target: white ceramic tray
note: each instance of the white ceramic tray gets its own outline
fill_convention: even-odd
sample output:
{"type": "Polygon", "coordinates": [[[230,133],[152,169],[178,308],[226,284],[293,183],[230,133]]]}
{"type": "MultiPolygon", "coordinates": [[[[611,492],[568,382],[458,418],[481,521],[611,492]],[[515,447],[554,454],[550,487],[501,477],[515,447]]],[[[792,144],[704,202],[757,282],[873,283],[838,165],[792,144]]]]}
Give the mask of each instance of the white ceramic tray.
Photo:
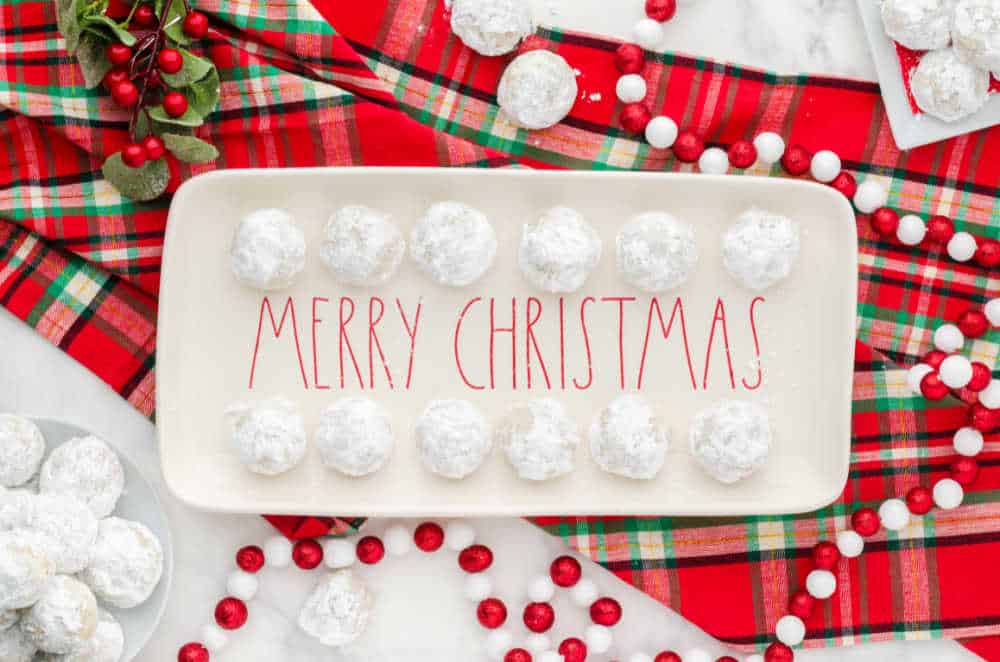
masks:
{"type": "Polygon", "coordinates": [[[855,217],[847,200],[826,186],[781,179],[695,175],[427,169],[309,169],[216,172],[189,180],[173,198],[165,242],[158,331],[157,416],[163,470],[169,486],[181,500],[204,509],[238,512],[399,516],[595,514],[735,515],[808,511],[828,504],[841,492],[848,473],[857,262],[855,217]],[[659,297],[665,322],[680,296],[697,389],[693,387],[677,322],[664,342],[654,318],[641,391],[660,406],[674,436],[666,467],[655,481],[637,482],[601,473],[582,443],[573,474],[542,484],[519,480],[498,448],[479,471],[459,483],[431,475],[422,468],[410,433],[416,417],[432,397],[462,397],[475,402],[495,421],[513,401],[544,396],[559,398],[580,423],[584,438],[593,415],[620,392],[618,303],[601,299],[625,296],[621,341],[626,391],[636,388],[651,298],[625,285],[615,273],[614,242],[618,227],[634,213],[664,209],[695,225],[702,258],[695,274],[679,291],[659,297]],[[500,245],[494,266],[480,282],[459,290],[432,285],[408,260],[388,285],[369,291],[341,286],[327,275],[317,257],[320,232],[330,214],[345,203],[363,203],[391,213],[406,233],[431,202],[454,198],[481,208],[494,222],[500,245]],[[230,403],[281,394],[301,404],[311,434],[321,409],[342,395],[361,391],[345,344],[341,389],[339,316],[341,297],[351,297],[357,313],[345,327],[368,393],[389,408],[398,438],[393,458],[378,474],[352,480],[323,468],[314,448],[300,466],[280,477],[264,478],[244,470],[230,447],[223,412],[230,403]],[[566,389],[561,388],[558,298],[533,291],[518,273],[516,251],[521,227],[544,209],[559,204],[575,206],[597,227],[605,246],[601,264],[581,291],[565,298],[566,389]],[[228,268],[228,249],[233,229],[244,214],[267,205],[289,209],[305,227],[309,249],[307,268],[292,289],[266,297],[278,321],[289,300],[293,301],[301,363],[293,341],[291,309],[278,340],[265,313],[258,342],[263,296],[236,283],[228,268]],[[793,216],[803,227],[803,246],[794,277],[764,294],[754,313],[765,384],[748,391],[758,381],[751,314],[753,295],[739,288],[721,266],[721,233],[737,214],[755,205],[793,216]],[[698,468],[688,452],[687,426],[695,410],[733,396],[760,401],[770,412],[775,441],[770,462],[754,477],[734,486],[719,485],[698,468]],[[481,298],[465,315],[457,350],[469,380],[477,386],[488,380],[489,299],[495,297],[497,326],[509,325],[512,297],[517,297],[517,391],[512,390],[510,334],[496,335],[495,389],[474,390],[464,385],[456,366],[454,334],[459,315],[470,299],[481,298]],[[554,388],[548,392],[534,353],[531,391],[526,390],[526,305],[533,295],[543,310],[533,330],[554,388]],[[397,388],[390,391],[376,347],[371,356],[376,389],[370,390],[368,311],[373,295],[385,301],[385,315],[375,331],[397,388]],[[721,324],[717,326],[706,384],[706,351],[718,300],[723,300],[735,386],[731,387],[721,324]],[[418,301],[423,301],[408,389],[410,342],[395,303],[398,299],[412,329],[418,301]],[[593,378],[586,391],[587,365],[579,311],[584,296],[599,299],[585,307],[593,378]],[[249,378],[257,346],[253,388],[249,378]]]}

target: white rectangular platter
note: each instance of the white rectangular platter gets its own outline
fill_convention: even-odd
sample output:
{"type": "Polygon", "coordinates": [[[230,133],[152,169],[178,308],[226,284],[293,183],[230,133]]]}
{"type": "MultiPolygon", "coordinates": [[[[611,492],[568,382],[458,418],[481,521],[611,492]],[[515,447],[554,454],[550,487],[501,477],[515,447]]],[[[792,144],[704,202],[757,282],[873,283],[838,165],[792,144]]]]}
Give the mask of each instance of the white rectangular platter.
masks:
{"type": "Polygon", "coordinates": [[[230,512],[403,516],[611,514],[728,515],[802,512],[822,507],[838,497],[848,474],[857,268],[856,227],[851,205],[832,189],[808,182],[732,176],[392,168],[224,171],[196,177],[182,186],[173,199],[165,242],[158,330],[157,420],[164,477],[176,496],[195,507],[230,512]],[[371,291],[339,285],[320,264],[318,249],[323,226],[335,209],[354,202],[390,213],[406,234],[430,204],[449,198],[484,210],[496,229],[499,245],[494,265],[478,283],[456,290],[432,284],[407,258],[392,281],[371,291]],[[497,447],[478,471],[460,482],[441,478],[424,471],[410,433],[416,418],[431,398],[468,398],[495,423],[513,402],[540,397],[558,398],[579,423],[582,439],[573,473],[542,484],[519,480],[497,447]],[[324,407],[344,395],[363,393],[381,402],[392,415],[397,444],[390,462],[374,475],[354,480],[324,468],[314,447],[298,467],[279,477],[266,478],[245,471],[231,448],[223,412],[230,404],[282,394],[301,406],[310,436],[324,407]],[[654,314],[646,343],[653,297],[627,286],[615,272],[616,231],[631,215],[650,210],[665,210],[694,225],[701,256],[696,272],[678,291],[656,296],[665,324],[676,306],[682,306],[688,351],[677,321],[665,340],[654,314]],[[522,226],[556,204],[572,206],[584,214],[603,237],[602,262],[579,292],[563,297],[563,325],[560,333],[560,297],[533,291],[518,271],[516,253],[522,226]],[[687,427],[696,410],[731,397],[754,400],[768,409],[775,439],[769,461],[755,476],[735,485],[718,484],[697,466],[688,451],[687,427]],[[306,230],[308,265],[290,290],[266,295],[276,321],[289,312],[277,339],[260,293],[240,286],[229,271],[228,252],[232,232],[242,215],[267,206],[289,210],[306,230]],[[587,431],[593,416],[619,393],[636,390],[641,372],[641,392],[655,403],[673,434],[666,465],[655,480],[635,481],[603,473],[588,456],[587,431]],[[740,288],[722,266],[720,236],[737,215],[753,205],[789,215],[802,226],[802,249],[793,276],[759,296],[740,288]],[[509,327],[515,306],[515,347],[509,332],[496,333],[491,388],[489,302],[493,300],[496,327],[509,327]],[[534,323],[529,390],[526,310],[532,296],[534,323]],[[379,343],[369,343],[372,299],[382,300],[385,313],[373,329],[379,343]],[[459,362],[469,382],[486,389],[470,389],[459,374],[459,362]],[[468,305],[456,345],[456,323],[468,305]]]}

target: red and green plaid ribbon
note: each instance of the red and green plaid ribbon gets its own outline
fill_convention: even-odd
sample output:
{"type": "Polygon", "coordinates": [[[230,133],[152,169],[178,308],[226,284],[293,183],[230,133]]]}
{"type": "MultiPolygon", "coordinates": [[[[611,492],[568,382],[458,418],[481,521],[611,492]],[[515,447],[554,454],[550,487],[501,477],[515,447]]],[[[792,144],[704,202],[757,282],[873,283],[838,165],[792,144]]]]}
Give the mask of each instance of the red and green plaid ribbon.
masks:
{"type": "MultiPolygon", "coordinates": [[[[498,116],[494,90],[506,59],[478,57],[451,35],[441,0],[370,0],[366,3],[244,0],[197,1],[213,22],[204,50],[218,66],[223,83],[220,107],[199,132],[222,151],[215,168],[335,165],[436,165],[492,167],[517,163],[539,168],[692,170],[619,129],[613,58],[617,43],[576,33],[540,29],[539,37],[580,71],[581,99],[565,122],[547,131],[529,132],[513,128],[498,116]]],[[[709,520],[666,518],[537,518],[538,524],[714,634],[736,645],[759,648],[769,641],[791,591],[803,585],[811,545],[845,527],[848,513],[947,474],[953,432],[964,423],[964,407],[955,399],[932,404],[907,392],[904,369],[930,348],[932,329],[998,294],[996,274],[951,261],[938,250],[910,249],[877,238],[859,218],[860,276],[851,476],[838,503],[809,515],[709,520]]],[[[0,6],[0,303],[89,368],[146,415],[153,415],[155,317],[161,247],[169,198],[146,205],[123,199],[100,177],[102,156],[125,142],[126,117],[105,95],[83,89],[81,76],[56,33],[53,2],[11,0],[0,6]]],[[[984,131],[905,153],[896,150],[875,84],[806,76],[784,76],[673,54],[651,56],[646,69],[650,106],[719,146],[769,130],[811,150],[834,149],[858,179],[876,178],[889,189],[891,206],[924,215],[943,213],[976,236],[1000,237],[1000,129],[984,131]]],[[[884,532],[869,541],[864,556],[840,565],[838,593],[809,619],[807,646],[831,646],[881,639],[979,638],[1000,634],[1000,600],[995,581],[1000,560],[1000,443],[991,435],[980,458],[981,478],[960,509],[928,515],[899,533],[884,532]]],[[[282,517],[273,522],[290,535],[311,536],[360,521],[282,517]]],[[[970,357],[994,366],[1000,343],[996,332],[965,347],[970,357]]],[[[780,168],[753,167],[750,173],[781,175],[780,168]]],[[[193,173],[187,166],[174,168],[175,182],[193,173]]]]}

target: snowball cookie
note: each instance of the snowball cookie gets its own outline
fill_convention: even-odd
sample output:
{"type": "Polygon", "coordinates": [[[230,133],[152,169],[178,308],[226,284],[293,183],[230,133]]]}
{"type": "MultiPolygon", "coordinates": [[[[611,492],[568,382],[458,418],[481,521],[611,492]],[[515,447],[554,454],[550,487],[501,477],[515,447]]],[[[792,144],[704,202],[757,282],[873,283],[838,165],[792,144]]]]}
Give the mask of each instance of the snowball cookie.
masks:
{"type": "Polygon", "coordinates": [[[10,609],[6,610],[0,610],[0,632],[5,631],[18,623],[20,619],[20,613],[15,609],[10,609]]]}
{"type": "Polygon", "coordinates": [[[24,489],[5,490],[0,487],[0,532],[31,527],[35,512],[36,496],[24,489]]]}
{"type": "Polygon", "coordinates": [[[37,651],[37,647],[35,645],[21,627],[11,627],[0,632],[0,659],[4,662],[32,662],[37,651]]]}
{"type": "Polygon", "coordinates": [[[103,609],[99,609],[96,628],[92,636],[68,654],[62,655],[44,655],[41,662],[119,662],[124,648],[124,634],[121,626],[115,618],[103,609]]]}
{"type": "Polygon", "coordinates": [[[447,201],[434,204],[412,229],[410,239],[410,253],[418,268],[440,285],[456,287],[465,286],[479,279],[491,266],[497,250],[497,240],[495,232],[487,217],[480,211],[460,202],[447,201]]]}
{"type": "Polygon", "coordinates": [[[1000,0],[959,0],[955,6],[952,30],[953,44],[959,54],[970,63],[982,68],[1000,71],[1000,0]]]}
{"type": "Polygon", "coordinates": [[[451,28],[464,44],[481,54],[489,56],[501,55],[515,50],[520,41],[534,31],[531,8],[528,0],[452,0],[451,9],[451,28]]]}
{"type": "Polygon", "coordinates": [[[421,460],[428,471],[449,478],[460,479],[474,472],[482,463],[493,447],[488,424],[482,413],[472,404],[466,400],[446,399],[432,401],[420,416],[415,427],[415,437],[421,460]]]}
{"type": "Polygon", "coordinates": [[[395,274],[405,253],[405,242],[396,224],[387,216],[373,209],[360,205],[351,205],[342,208],[333,215],[326,224],[320,250],[320,257],[323,264],[339,281],[355,286],[373,286],[385,283],[395,274]]]}
{"type": "Polygon", "coordinates": [[[49,580],[55,573],[55,564],[46,556],[44,543],[39,535],[25,530],[0,532],[0,612],[30,607],[40,598],[49,580]]]}
{"type": "Polygon", "coordinates": [[[988,71],[977,67],[964,61],[953,48],[929,52],[923,56],[911,75],[911,89],[915,100],[921,111],[947,122],[956,121],[976,112],[987,102],[989,95],[990,75],[988,71]]]}
{"type": "Polygon", "coordinates": [[[163,554],[160,542],[152,532],[141,523],[116,517],[111,517],[101,521],[90,564],[79,576],[102,601],[119,608],[129,609],[145,602],[158,584],[163,570],[163,554]]]}
{"type": "Polygon", "coordinates": [[[797,260],[800,244],[798,225],[787,217],[757,209],[750,209],[739,216],[737,220],[726,232],[723,238],[723,259],[726,270],[746,288],[755,291],[765,290],[788,276],[797,260]]]}
{"type": "Polygon", "coordinates": [[[648,212],[634,217],[621,229],[616,238],[616,254],[618,271],[628,283],[646,292],[656,293],[676,288],[683,284],[694,270],[698,260],[699,254],[693,227],[664,212],[648,212]]]}
{"type": "Polygon", "coordinates": [[[328,574],[320,581],[302,606],[298,618],[298,626],[305,632],[325,645],[333,647],[346,645],[358,639],[366,627],[370,617],[372,599],[365,585],[349,570],[345,569],[328,574]]]}
{"type": "Polygon", "coordinates": [[[252,472],[268,476],[279,475],[295,467],[307,453],[307,439],[304,421],[295,404],[281,396],[259,402],[235,404],[226,410],[226,416],[233,430],[233,444],[243,465],[252,472]]]}
{"type": "Polygon", "coordinates": [[[669,432],[661,422],[647,399],[641,396],[626,394],[618,397],[597,415],[590,428],[590,452],[595,462],[606,472],[634,479],[652,479],[663,466],[670,439],[669,432]]]}
{"type": "Polygon", "coordinates": [[[939,49],[949,46],[951,39],[951,29],[952,13],[956,0],[883,0],[881,10],[884,27],[889,37],[910,49],[917,50],[939,49]]]}
{"type": "Polygon", "coordinates": [[[295,278],[304,269],[306,245],[304,233],[289,213],[279,209],[262,209],[245,216],[240,222],[233,236],[230,253],[231,268],[236,278],[247,286],[266,291],[280,290],[289,287],[295,278]]]}
{"type": "Polygon", "coordinates": [[[771,442],[771,432],[767,414],[759,405],[744,401],[724,401],[698,413],[691,424],[689,437],[691,451],[697,461],[711,476],[724,483],[734,483],[752,474],[766,462],[771,442]]]}
{"type": "Polygon", "coordinates": [[[75,497],[67,494],[40,494],[34,498],[34,511],[30,527],[46,541],[45,552],[55,564],[57,574],[73,574],[82,570],[90,560],[91,549],[97,536],[98,528],[98,521],[86,504],[75,497]]]}
{"type": "Polygon", "coordinates": [[[561,56],[546,50],[532,50],[519,56],[508,65],[501,77],[498,88],[498,104],[511,123],[526,129],[544,129],[559,123],[568,115],[575,102],[578,90],[575,72],[561,56]]]}
{"type": "Polygon", "coordinates": [[[98,611],[95,596],[84,583],[67,575],[56,575],[49,580],[39,600],[23,616],[20,626],[31,641],[43,652],[62,654],[69,653],[78,648],[94,634],[97,625],[98,611]]]}
{"type": "Polygon", "coordinates": [[[390,456],[394,445],[394,437],[390,417],[383,407],[371,399],[362,397],[342,398],[324,410],[320,416],[320,421],[314,437],[316,446],[324,466],[354,477],[369,475],[382,467],[390,456]]]}
{"type": "Polygon", "coordinates": [[[529,480],[546,480],[567,474],[573,469],[575,451],[580,442],[577,426],[559,402],[549,399],[539,399],[525,403],[513,405],[498,427],[496,438],[510,463],[521,478],[529,480]]]}
{"type": "Polygon", "coordinates": [[[518,256],[520,269],[529,282],[538,289],[553,293],[570,293],[579,289],[600,260],[602,249],[601,239],[594,229],[578,211],[565,207],[556,207],[545,211],[536,223],[524,225],[518,256]]]}
{"type": "Polygon", "coordinates": [[[75,438],[54,449],[42,466],[39,486],[42,494],[68,494],[76,497],[87,505],[98,519],[106,517],[113,512],[124,487],[124,471],[117,455],[105,442],[93,436],[75,438]]]}
{"type": "Polygon", "coordinates": [[[11,414],[0,414],[0,487],[16,487],[27,483],[37,472],[44,456],[46,448],[45,440],[40,430],[33,422],[25,418],[11,414]]]}

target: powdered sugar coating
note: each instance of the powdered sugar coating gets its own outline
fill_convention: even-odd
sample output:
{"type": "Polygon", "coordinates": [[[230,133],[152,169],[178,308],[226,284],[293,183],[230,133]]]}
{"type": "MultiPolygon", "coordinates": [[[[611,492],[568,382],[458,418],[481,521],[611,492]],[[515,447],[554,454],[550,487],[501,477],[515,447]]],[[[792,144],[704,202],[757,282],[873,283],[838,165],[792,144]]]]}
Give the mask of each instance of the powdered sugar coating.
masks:
{"type": "Polygon", "coordinates": [[[40,494],[34,498],[34,514],[29,528],[42,535],[46,543],[45,552],[55,564],[57,574],[73,574],[82,570],[90,560],[91,549],[97,535],[98,523],[90,508],[83,502],[70,494],[40,494]]]}
{"type": "Polygon", "coordinates": [[[579,212],[567,207],[555,207],[544,212],[536,223],[524,225],[518,256],[520,269],[529,282],[538,289],[554,293],[570,293],[579,289],[599,262],[602,252],[601,239],[594,229],[579,212]]]}
{"type": "Polygon", "coordinates": [[[634,479],[653,479],[663,466],[670,440],[669,433],[647,399],[639,395],[625,394],[616,398],[596,416],[591,426],[589,437],[591,454],[595,462],[606,472],[634,479]]]}
{"type": "Polygon", "coordinates": [[[101,521],[90,564],[79,576],[102,601],[119,608],[128,609],[144,603],[152,593],[161,578],[163,567],[163,552],[159,539],[142,523],[115,517],[110,517],[101,521]]]}
{"type": "Polygon", "coordinates": [[[454,33],[469,47],[481,54],[489,56],[501,55],[513,51],[521,40],[534,31],[531,7],[527,0],[453,0],[451,8],[451,27],[454,33]]]}
{"type": "Polygon", "coordinates": [[[911,89],[915,100],[921,111],[944,121],[949,122],[956,121],[977,112],[987,102],[989,95],[989,72],[964,61],[953,47],[927,53],[921,59],[911,76],[911,89]]]}
{"type": "Polygon", "coordinates": [[[617,269],[628,283],[644,291],[654,293],[677,288],[686,281],[697,265],[699,253],[693,228],[667,213],[659,212],[646,212],[632,218],[619,232],[616,239],[617,269]]]}
{"type": "MultiPolygon", "coordinates": [[[[0,632],[5,631],[18,623],[20,619],[20,613],[14,608],[6,610],[0,610],[0,632]]],[[[4,659],[1,656],[0,659],[4,659]]]]}
{"type": "Polygon", "coordinates": [[[883,0],[881,10],[882,18],[885,30],[889,37],[910,49],[919,50],[939,49],[949,46],[951,39],[951,22],[955,0],[883,0]]]}
{"type": "Polygon", "coordinates": [[[0,611],[28,608],[40,598],[48,581],[55,574],[55,564],[45,555],[45,544],[39,535],[26,530],[0,532],[0,611]]]}
{"type": "Polygon", "coordinates": [[[283,397],[275,397],[260,402],[235,404],[226,410],[226,416],[233,430],[233,444],[243,465],[252,472],[268,476],[280,475],[297,466],[306,454],[308,443],[303,419],[296,405],[283,397]]]}
{"type": "Polygon", "coordinates": [[[383,407],[373,400],[361,397],[342,398],[322,411],[315,435],[315,445],[325,466],[350,476],[359,477],[373,473],[382,467],[391,455],[395,443],[390,417],[383,407]]]}
{"type": "Polygon", "coordinates": [[[247,286],[265,291],[281,290],[290,286],[296,277],[304,269],[306,245],[304,233],[288,212],[278,209],[268,208],[256,211],[244,217],[234,232],[230,252],[230,263],[232,271],[236,278],[247,286]]]}
{"type": "Polygon", "coordinates": [[[20,626],[16,627],[10,627],[0,631],[0,659],[4,662],[32,662],[37,651],[37,648],[20,626]]]}
{"type": "Polygon", "coordinates": [[[958,0],[955,8],[952,29],[953,44],[960,55],[971,63],[981,68],[1000,71],[1000,0],[958,0]]]}
{"type": "Polygon", "coordinates": [[[698,463],[713,477],[723,483],[734,483],[752,474],[766,463],[771,445],[771,432],[766,411],[754,403],[743,401],[725,401],[699,412],[692,421],[689,434],[691,451],[698,463]]]}
{"type": "Polygon", "coordinates": [[[521,478],[536,481],[547,480],[570,473],[574,467],[574,455],[580,439],[577,427],[559,402],[549,399],[539,399],[524,403],[516,404],[509,410],[497,428],[496,439],[510,463],[521,478]]]}
{"type": "Polygon", "coordinates": [[[495,232],[487,217],[480,211],[460,202],[445,201],[433,204],[412,229],[410,239],[410,254],[419,269],[439,284],[452,287],[461,287],[472,283],[479,279],[492,265],[497,249],[497,240],[495,232]]]}
{"type": "Polygon", "coordinates": [[[528,129],[544,129],[559,123],[568,115],[576,100],[578,89],[575,72],[561,56],[545,50],[532,50],[519,56],[508,65],[501,77],[498,88],[498,104],[512,124],[528,129]]]}
{"type": "Polygon", "coordinates": [[[98,610],[95,596],[87,586],[78,580],[67,575],[56,575],[49,580],[39,600],[24,614],[20,626],[28,637],[41,651],[58,654],[66,654],[78,648],[94,634],[97,624],[98,610]]]}
{"type": "Polygon", "coordinates": [[[488,423],[478,408],[463,399],[433,400],[420,416],[415,427],[415,437],[421,460],[428,471],[448,478],[457,479],[463,478],[477,470],[492,449],[492,443],[488,423]]]}
{"type": "Polygon", "coordinates": [[[330,218],[325,227],[323,240],[320,247],[320,258],[325,267],[341,282],[358,286],[373,286],[385,283],[395,274],[405,253],[405,242],[399,229],[389,217],[371,208],[361,205],[350,205],[340,209],[330,218]]]}
{"type": "Polygon", "coordinates": [[[299,628],[325,645],[333,647],[346,645],[356,640],[363,632],[370,618],[372,598],[364,584],[351,570],[344,569],[327,575],[320,581],[302,605],[297,621],[299,628]]]}
{"type": "Polygon", "coordinates": [[[102,439],[92,436],[74,438],[54,449],[42,466],[39,485],[41,493],[52,494],[68,494],[76,497],[85,503],[99,519],[110,515],[114,510],[124,487],[124,471],[116,453],[102,439]]]}
{"type": "Polygon", "coordinates": [[[99,608],[97,624],[93,635],[70,653],[63,655],[45,654],[39,662],[119,662],[124,648],[124,634],[121,626],[115,618],[108,612],[99,608]]]}
{"type": "Polygon", "coordinates": [[[22,488],[10,490],[0,489],[0,532],[23,528],[28,528],[32,525],[35,509],[36,495],[22,488]]]}
{"type": "Polygon", "coordinates": [[[723,259],[726,270],[746,288],[755,291],[765,290],[790,275],[799,254],[800,242],[798,225],[787,217],[755,208],[744,212],[723,236],[723,259]]]}
{"type": "Polygon", "coordinates": [[[12,414],[0,414],[0,487],[18,487],[28,482],[37,472],[44,457],[46,446],[44,438],[39,428],[31,420],[12,414]]]}

